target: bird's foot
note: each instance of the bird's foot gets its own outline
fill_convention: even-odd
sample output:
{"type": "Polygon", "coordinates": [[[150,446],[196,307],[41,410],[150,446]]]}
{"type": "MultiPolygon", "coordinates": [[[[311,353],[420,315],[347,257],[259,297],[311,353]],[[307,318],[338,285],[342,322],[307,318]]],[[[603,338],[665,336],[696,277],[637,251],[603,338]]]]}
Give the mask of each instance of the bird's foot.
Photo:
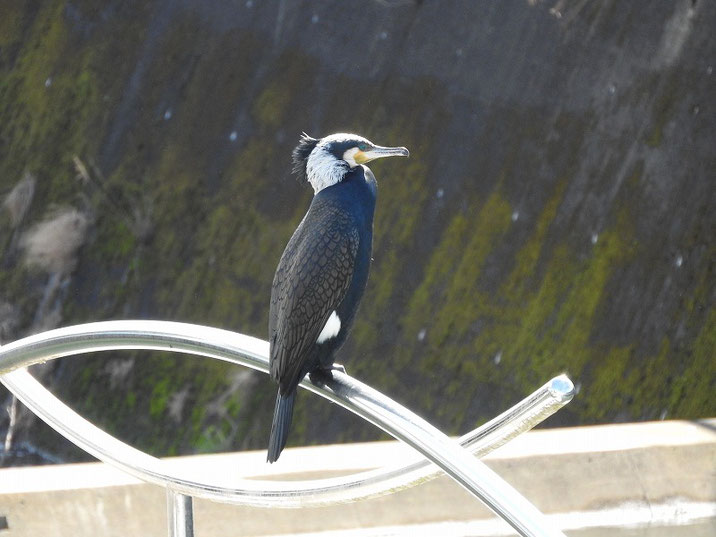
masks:
{"type": "Polygon", "coordinates": [[[346,374],[345,366],[335,363],[328,368],[320,368],[313,371],[309,373],[309,378],[315,385],[319,386],[323,386],[327,381],[332,380],[332,375],[333,371],[337,371],[346,374]]]}
{"type": "Polygon", "coordinates": [[[332,375],[331,370],[323,369],[317,369],[309,373],[309,377],[312,383],[320,387],[324,386],[326,382],[332,379],[332,375]]]}

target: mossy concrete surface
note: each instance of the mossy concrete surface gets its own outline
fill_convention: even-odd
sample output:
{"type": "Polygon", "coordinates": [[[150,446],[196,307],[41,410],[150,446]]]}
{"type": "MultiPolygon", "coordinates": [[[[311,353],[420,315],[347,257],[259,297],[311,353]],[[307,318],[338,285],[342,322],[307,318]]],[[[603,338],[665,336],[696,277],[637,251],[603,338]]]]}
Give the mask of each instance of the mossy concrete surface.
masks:
{"type": "MultiPolygon", "coordinates": [[[[290,152],[302,131],[321,136],[339,130],[359,132],[379,144],[408,146],[411,159],[374,164],[379,186],[372,271],[352,335],[337,358],[349,372],[416,410],[448,433],[464,432],[504,409],[556,374],[567,371],[580,390],[573,403],[547,426],[716,415],[716,317],[714,313],[716,122],[714,2],[553,2],[369,2],[347,13],[340,3],[173,1],[138,2],[28,1],[9,2],[0,18],[0,191],[5,200],[28,173],[36,185],[23,217],[6,201],[0,214],[0,336],[6,341],[53,326],[116,318],[155,318],[209,324],[265,338],[271,277],[284,246],[309,204],[311,189],[290,177],[290,152]],[[88,223],[79,247],[59,270],[29,264],[25,237],[62,206],[78,209],[88,223]]],[[[162,455],[265,447],[275,388],[265,377],[224,364],[154,353],[124,352],[62,361],[42,373],[47,383],[81,412],[139,448],[162,455]]],[[[291,445],[375,439],[379,432],[333,406],[304,394],[296,407],[291,445]]],[[[68,459],[82,457],[25,414],[18,421],[15,439],[68,459]]]]}

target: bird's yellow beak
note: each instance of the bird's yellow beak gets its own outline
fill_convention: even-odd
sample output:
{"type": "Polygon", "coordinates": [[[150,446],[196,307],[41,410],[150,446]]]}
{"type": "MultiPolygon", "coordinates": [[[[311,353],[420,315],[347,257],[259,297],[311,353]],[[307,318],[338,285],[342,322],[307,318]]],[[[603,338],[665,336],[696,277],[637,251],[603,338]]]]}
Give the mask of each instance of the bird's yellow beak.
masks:
{"type": "Polygon", "coordinates": [[[375,146],[365,151],[358,151],[353,158],[357,164],[365,164],[379,158],[382,158],[394,156],[408,157],[409,153],[408,149],[404,147],[387,147],[375,146]]]}

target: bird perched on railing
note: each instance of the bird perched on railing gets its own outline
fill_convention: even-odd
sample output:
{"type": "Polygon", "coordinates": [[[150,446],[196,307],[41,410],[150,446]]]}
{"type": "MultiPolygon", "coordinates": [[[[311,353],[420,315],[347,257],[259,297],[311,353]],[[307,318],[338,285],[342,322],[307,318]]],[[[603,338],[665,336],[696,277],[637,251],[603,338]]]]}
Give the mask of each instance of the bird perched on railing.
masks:
{"type": "Polygon", "coordinates": [[[334,369],[334,353],[343,343],[352,323],[367,281],[371,257],[373,219],[377,190],[376,178],[365,164],[377,158],[410,155],[405,147],[380,147],[355,134],[338,133],[319,139],[303,135],[293,152],[294,172],[310,183],[314,190],[314,196],[307,213],[289,241],[279,262],[272,285],[269,320],[270,375],[279,385],[270,436],[267,460],[272,463],[277,460],[286,443],[292,417],[297,386],[307,373],[317,380],[334,369]]]}

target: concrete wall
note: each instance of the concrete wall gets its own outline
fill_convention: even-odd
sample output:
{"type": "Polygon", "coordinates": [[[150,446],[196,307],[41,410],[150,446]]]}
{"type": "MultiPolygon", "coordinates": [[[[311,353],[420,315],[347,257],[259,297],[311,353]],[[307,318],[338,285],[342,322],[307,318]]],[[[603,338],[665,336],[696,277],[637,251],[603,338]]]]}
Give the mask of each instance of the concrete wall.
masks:
{"type": "MultiPolygon", "coordinates": [[[[650,528],[651,535],[713,535],[716,530],[716,420],[700,422],[661,422],[532,431],[522,436],[488,456],[485,462],[565,529],[598,536],[599,528],[614,530],[629,527],[630,535],[641,535],[639,528],[650,528]]],[[[153,536],[166,534],[165,493],[160,487],[143,484],[102,463],[77,464],[0,470],[0,516],[5,516],[10,529],[0,532],[1,537],[153,536]]],[[[380,498],[350,504],[300,510],[272,510],[234,506],[195,500],[195,526],[197,537],[232,535],[253,536],[283,535],[327,531],[330,535],[504,535],[504,530],[484,507],[448,478],[442,477],[417,487],[380,498]]],[[[288,449],[276,465],[266,466],[263,451],[170,459],[172,464],[191,465],[209,480],[235,475],[293,479],[324,477],[399,461],[410,455],[410,450],[395,441],[288,449]]]]}
{"type": "MultiPolygon", "coordinates": [[[[554,0],[364,1],[348,10],[342,1],[113,0],[17,0],[2,3],[0,22],[0,196],[0,333],[3,342],[54,326],[116,318],[159,318],[219,326],[265,338],[272,273],[284,247],[306,209],[312,190],[290,177],[290,154],[302,130],[316,136],[338,131],[359,132],[377,143],[408,146],[411,158],[374,164],[379,186],[371,276],[353,332],[337,358],[351,373],[453,434],[473,428],[561,371],[583,387],[578,398],[550,422],[571,425],[715,416],[713,253],[716,247],[714,196],[716,2],[701,0],[566,1],[554,0]],[[57,206],[65,207],[63,240],[36,240],[57,223],[57,206]],[[27,172],[35,178],[34,197],[17,185],[27,172]],[[54,246],[29,257],[25,244],[54,246]],[[77,157],[85,169],[79,182],[77,157]]],[[[50,365],[46,384],[86,417],[101,418],[107,429],[152,453],[164,455],[263,448],[270,425],[275,389],[263,375],[236,371],[232,367],[125,351],[103,360],[69,360],[50,365]]],[[[375,428],[315,399],[298,397],[290,441],[298,445],[376,440],[375,428]]],[[[68,462],[80,457],[21,411],[14,436],[68,462]]],[[[7,424],[0,412],[0,437],[7,424]]]]}

